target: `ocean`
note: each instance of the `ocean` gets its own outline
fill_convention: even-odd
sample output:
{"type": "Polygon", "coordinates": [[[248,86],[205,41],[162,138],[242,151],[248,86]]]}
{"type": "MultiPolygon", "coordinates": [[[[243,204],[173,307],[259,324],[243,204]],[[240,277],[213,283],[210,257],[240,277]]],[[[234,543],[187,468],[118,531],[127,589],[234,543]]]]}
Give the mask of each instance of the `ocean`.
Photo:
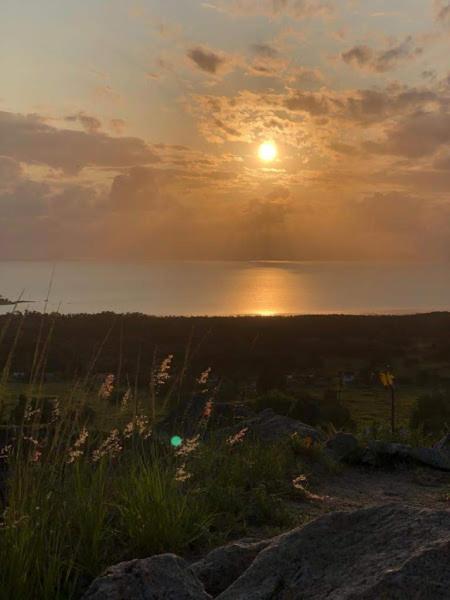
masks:
{"type": "MultiPolygon", "coordinates": [[[[268,261],[236,262],[165,261],[142,263],[82,262],[40,262],[0,261],[0,295],[11,300],[21,298],[28,303],[18,305],[20,309],[43,311],[48,296],[48,311],[58,310],[63,313],[96,313],[104,311],[123,313],[139,312],[151,315],[215,316],[254,315],[266,316],[304,314],[394,314],[450,310],[450,264],[394,264],[347,262],[272,262],[268,261]]],[[[7,312],[12,307],[2,306],[0,312],[7,312]]]]}

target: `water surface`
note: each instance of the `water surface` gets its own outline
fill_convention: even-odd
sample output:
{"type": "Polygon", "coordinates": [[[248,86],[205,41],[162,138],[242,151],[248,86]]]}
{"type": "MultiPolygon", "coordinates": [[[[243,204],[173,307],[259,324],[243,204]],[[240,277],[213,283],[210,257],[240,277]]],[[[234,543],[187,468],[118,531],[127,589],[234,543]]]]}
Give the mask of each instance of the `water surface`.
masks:
{"type": "MultiPolygon", "coordinates": [[[[15,300],[22,292],[24,298],[34,302],[23,306],[35,310],[43,310],[49,284],[54,270],[49,306],[50,310],[60,309],[64,313],[113,311],[118,312],[139,312],[155,315],[251,315],[350,313],[360,314],[424,312],[439,310],[450,310],[450,288],[449,265],[322,262],[152,262],[148,263],[50,262],[12,262],[0,262],[0,295],[15,300]]],[[[10,309],[3,307],[2,312],[10,309]]]]}

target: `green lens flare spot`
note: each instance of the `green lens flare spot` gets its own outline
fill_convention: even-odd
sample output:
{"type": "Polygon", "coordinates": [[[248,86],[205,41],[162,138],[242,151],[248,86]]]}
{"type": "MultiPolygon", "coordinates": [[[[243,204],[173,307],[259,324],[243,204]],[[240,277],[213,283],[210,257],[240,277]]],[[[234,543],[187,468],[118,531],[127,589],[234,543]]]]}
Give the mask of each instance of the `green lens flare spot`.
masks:
{"type": "Polygon", "coordinates": [[[171,442],[172,447],[176,448],[181,446],[183,442],[183,439],[179,436],[173,436],[171,439],[170,444],[171,442]]]}

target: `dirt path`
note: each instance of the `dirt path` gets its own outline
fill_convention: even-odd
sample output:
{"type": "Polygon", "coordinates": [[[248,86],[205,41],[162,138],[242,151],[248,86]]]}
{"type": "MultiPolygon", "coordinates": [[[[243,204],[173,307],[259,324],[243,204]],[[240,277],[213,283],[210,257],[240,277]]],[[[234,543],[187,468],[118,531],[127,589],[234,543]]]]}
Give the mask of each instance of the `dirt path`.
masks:
{"type": "Polygon", "coordinates": [[[412,506],[439,509],[450,509],[450,473],[425,469],[399,468],[388,470],[346,467],[340,474],[324,476],[310,483],[310,488],[313,495],[309,501],[298,503],[297,507],[301,513],[303,518],[310,519],[331,511],[349,511],[365,507],[395,503],[408,504],[412,506]]]}

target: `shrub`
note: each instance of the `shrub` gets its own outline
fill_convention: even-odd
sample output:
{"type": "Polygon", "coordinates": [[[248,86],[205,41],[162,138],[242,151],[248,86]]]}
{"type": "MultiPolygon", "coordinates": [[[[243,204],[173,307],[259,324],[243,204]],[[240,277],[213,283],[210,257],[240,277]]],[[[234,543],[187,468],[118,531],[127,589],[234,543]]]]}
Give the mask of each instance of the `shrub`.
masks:
{"type": "Polygon", "coordinates": [[[424,433],[429,434],[437,434],[450,429],[450,392],[437,391],[433,393],[424,395],[416,400],[410,420],[410,425],[412,429],[423,429],[424,433]]]}
{"type": "Polygon", "coordinates": [[[336,393],[327,391],[322,399],[316,398],[307,394],[303,394],[297,398],[286,394],[278,390],[273,390],[258,397],[256,401],[256,406],[257,410],[262,410],[270,408],[279,414],[286,415],[303,422],[312,425],[327,425],[331,424],[338,428],[346,428],[353,429],[355,425],[351,418],[350,412],[338,399],[336,393]]]}
{"type": "Polygon", "coordinates": [[[356,426],[351,417],[351,414],[348,408],[340,401],[336,392],[332,390],[327,390],[324,395],[322,400],[320,401],[321,423],[326,424],[330,423],[335,427],[339,429],[349,429],[353,430],[356,426]]]}

